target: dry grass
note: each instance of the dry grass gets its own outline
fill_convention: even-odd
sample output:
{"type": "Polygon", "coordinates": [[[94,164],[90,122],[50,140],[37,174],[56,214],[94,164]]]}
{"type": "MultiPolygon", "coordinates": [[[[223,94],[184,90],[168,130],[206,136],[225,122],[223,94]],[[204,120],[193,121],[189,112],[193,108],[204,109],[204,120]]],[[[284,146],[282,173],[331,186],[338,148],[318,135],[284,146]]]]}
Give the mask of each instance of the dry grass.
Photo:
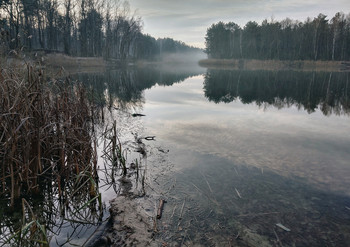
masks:
{"type": "MultiPolygon", "coordinates": [[[[14,205],[16,199],[27,193],[38,193],[40,189],[40,181],[47,179],[55,181],[60,196],[62,196],[68,181],[82,172],[87,173],[93,178],[96,173],[96,151],[93,147],[92,142],[94,108],[87,98],[87,94],[81,85],[72,85],[67,81],[59,81],[55,80],[48,82],[41,70],[36,70],[32,67],[28,66],[26,70],[16,69],[2,69],[0,75],[0,197],[10,198],[11,205],[14,205]]],[[[91,196],[94,196],[95,183],[88,183],[91,188],[91,196]]]]}
{"type": "Polygon", "coordinates": [[[299,60],[293,61],[271,60],[266,60],[244,59],[205,59],[198,62],[203,67],[211,68],[234,69],[257,70],[289,70],[312,71],[319,71],[334,72],[350,70],[349,65],[346,65],[346,62],[336,61],[321,61],[299,60]]]}
{"type": "Polygon", "coordinates": [[[43,56],[39,60],[39,62],[46,66],[46,67],[55,69],[59,68],[63,68],[68,71],[71,72],[86,70],[93,71],[100,71],[101,69],[105,69],[107,65],[106,61],[101,57],[73,57],[61,54],[48,54],[43,56]]]}

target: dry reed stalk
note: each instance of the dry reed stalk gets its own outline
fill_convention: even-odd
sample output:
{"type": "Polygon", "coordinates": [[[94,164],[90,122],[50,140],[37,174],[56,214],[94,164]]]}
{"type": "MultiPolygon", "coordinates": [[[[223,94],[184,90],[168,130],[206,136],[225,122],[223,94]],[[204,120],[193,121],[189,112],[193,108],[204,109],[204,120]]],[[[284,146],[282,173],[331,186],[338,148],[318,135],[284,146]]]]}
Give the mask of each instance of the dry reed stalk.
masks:
{"type": "MultiPolygon", "coordinates": [[[[0,230],[4,235],[5,239],[0,239],[0,245],[7,242],[11,245],[20,246],[31,246],[43,244],[41,233],[46,234],[43,229],[57,224],[57,216],[64,218],[71,217],[72,222],[90,223],[101,217],[97,213],[99,209],[102,214],[102,204],[101,195],[98,191],[97,158],[96,140],[94,134],[93,123],[100,120],[100,109],[94,106],[83,86],[79,84],[74,84],[67,80],[48,80],[43,72],[28,66],[25,70],[10,68],[2,69],[0,79],[0,199],[6,200],[14,209],[26,195],[44,196],[45,210],[35,211],[34,200],[28,200],[26,208],[34,211],[38,217],[28,218],[19,229],[17,224],[0,225],[0,230]],[[37,238],[39,242],[33,242],[33,236],[37,238]],[[40,220],[45,221],[45,225],[41,225],[40,220]],[[16,233],[12,236],[6,234],[16,233]]],[[[23,214],[35,215],[27,210],[23,214]]],[[[4,215],[5,218],[13,219],[4,215]]]]}
{"type": "Polygon", "coordinates": [[[54,80],[48,81],[43,72],[28,65],[26,71],[18,69],[2,69],[0,83],[0,196],[11,197],[11,205],[25,193],[36,193],[40,191],[40,182],[55,175],[54,181],[57,181],[59,194],[62,195],[68,180],[84,171],[96,175],[96,150],[93,146],[92,125],[92,116],[94,112],[92,104],[88,99],[85,89],[80,85],[73,85],[68,81],[54,80]]]}

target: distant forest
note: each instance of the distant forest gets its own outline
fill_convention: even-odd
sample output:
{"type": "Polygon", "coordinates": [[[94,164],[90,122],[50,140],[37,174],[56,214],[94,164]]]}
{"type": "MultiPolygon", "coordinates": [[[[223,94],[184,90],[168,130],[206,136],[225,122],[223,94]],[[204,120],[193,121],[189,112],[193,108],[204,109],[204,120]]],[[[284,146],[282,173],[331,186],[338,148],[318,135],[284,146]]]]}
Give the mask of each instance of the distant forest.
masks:
{"type": "Polygon", "coordinates": [[[142,33],[142,22],[141,18],[130,12],[130,7],[128,1],[109,0],[0,0],[0,53],[6,54],[10,51],[19,49],[27,51],[34,51],[41,50],[59,52],[74,56],[86,56],[93,57],[102,56],[107,59],[153,59],[163,53],[170,53],[194,51],[200,50],[189,46],[182,42],[167,38],[157,40],[149,35],[142,33]]]}
{"type": "Polygon", "coordinates": [[[264,20],[260,26],[257,22],[251,21],[242,28],[234,22],[225,23],[221,22],[214,24],[207,29],[206,38],[206,52],[209,58],[228,59],[269,59],[292,60],[334,60],[341,61],[350,60],[350,14],[346,16],[342,13],[337,13],[333,18],[329,20],[326,15],[320,14],[315,19],[307,18],[305,22],[294,21],[288,18],[281,21],[270,21],[264,20]]]}

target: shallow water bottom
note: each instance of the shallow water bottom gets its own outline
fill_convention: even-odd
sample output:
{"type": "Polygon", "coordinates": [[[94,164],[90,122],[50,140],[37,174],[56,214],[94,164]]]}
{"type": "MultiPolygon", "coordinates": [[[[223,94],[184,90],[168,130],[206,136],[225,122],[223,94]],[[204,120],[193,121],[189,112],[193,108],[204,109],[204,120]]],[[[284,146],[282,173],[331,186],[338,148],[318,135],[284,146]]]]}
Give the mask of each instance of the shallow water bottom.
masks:
{"type": "Polygon", "coordinates": [[[158,239],[169,246],[308,246],[350,246],[350,198],[314,188],[299,178],[281,176],[269,170],[234,164],[229,161],[215,157],[196,153],[195,157],[200,157],[199,165],[180,171],[163,178],[164,179],[167,202],[165,206],[163,218],[158,222],[158,239]]]}

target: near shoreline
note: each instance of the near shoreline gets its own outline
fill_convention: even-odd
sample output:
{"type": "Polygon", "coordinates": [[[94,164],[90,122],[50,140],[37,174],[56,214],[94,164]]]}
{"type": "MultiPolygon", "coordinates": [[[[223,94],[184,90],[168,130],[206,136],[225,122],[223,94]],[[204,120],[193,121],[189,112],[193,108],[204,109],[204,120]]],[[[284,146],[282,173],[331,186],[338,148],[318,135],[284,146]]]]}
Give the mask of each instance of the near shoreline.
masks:
{"type": "Polygon", "coordinates": [[[310,71],[318,71],[335,72],[339,72],[350,71],[350,62],[346,61],[321,61],[299,60],[292,61],[286,60],[266,60],[244,59],[203,59],[198,62],[200,66],[205,67],[211,69],[224,69],[241,70],[239,69],[248,70],[287,70],[310,71]]]}

